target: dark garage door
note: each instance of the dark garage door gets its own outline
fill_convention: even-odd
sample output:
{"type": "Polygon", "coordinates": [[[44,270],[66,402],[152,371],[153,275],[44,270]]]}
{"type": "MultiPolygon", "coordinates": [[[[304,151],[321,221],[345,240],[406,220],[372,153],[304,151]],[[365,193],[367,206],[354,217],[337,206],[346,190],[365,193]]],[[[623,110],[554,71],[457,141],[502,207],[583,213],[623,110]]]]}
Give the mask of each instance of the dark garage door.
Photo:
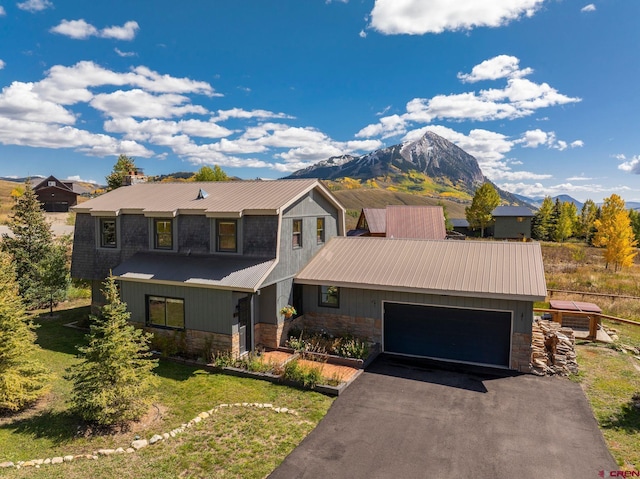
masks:
{"type": "Polygon", "coordinates": [[[383,348],[385,352],[408,355],[508,367],[509,361],[511,330],[511,312],[452,308],[386,302],[384,306],[384,327],[383,348]]]}

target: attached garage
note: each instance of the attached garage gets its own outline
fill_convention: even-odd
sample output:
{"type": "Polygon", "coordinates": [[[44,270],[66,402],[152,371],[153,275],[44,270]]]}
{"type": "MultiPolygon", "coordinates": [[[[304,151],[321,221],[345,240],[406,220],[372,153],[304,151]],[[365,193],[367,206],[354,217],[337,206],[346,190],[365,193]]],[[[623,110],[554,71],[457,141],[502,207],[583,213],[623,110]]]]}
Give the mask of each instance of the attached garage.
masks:
{"type": "Polygon", "coordinates": [[[427,305],[383,302],[383,338],[382,348],[384,352],[417,357],[423,357],[478,364],[483,364],[508,368],[510,364],[512,325],[512,312],[443,307],[427,305]]]}
{"type": "Polygon", "coordinates": [[[534,301],[544,301],[547,294],[540,245],[536,243],[480,241],[414,240],[367,237],[363,238],[335,237],[331,239],[293,280],[303,288],[303,315],[295,319],[296,326],[309,330],[313,329],[342,334],[346,332],[377,342],[385,353],[419,357],[529,371],[534,301]],[[331,291],[336,299],[330,304],[323,300],[323,291],[331,291]]]}

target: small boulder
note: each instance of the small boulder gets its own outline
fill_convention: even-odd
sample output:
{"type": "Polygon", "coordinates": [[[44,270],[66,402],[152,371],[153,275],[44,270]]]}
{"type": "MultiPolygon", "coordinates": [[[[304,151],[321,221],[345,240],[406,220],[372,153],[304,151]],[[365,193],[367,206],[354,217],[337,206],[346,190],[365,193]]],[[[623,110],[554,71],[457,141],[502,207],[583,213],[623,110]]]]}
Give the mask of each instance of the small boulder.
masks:
{"type": "Polygon", "coordinates": [[[138,450],[147,446],[148,446],[149,442],[145,439],[138,439],[140,440],[135,440],[131,443],[131,447],[135,449],[136,450],[138,450]]]}
{"type": "Polygon", "coordinates": [[[163,437],[158,434],[154,434],[149,440],[149,444],[154,444],[160,441],[162,441],[163,437]]]}

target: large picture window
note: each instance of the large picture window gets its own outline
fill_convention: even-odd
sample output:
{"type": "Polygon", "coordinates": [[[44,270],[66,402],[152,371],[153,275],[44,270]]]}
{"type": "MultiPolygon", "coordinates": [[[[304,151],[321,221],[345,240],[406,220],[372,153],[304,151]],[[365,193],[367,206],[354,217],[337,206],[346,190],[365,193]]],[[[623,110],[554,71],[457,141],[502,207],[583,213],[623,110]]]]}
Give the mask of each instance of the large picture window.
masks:
{"type": "Polygon", "coordinates": [[[317,218],[316,222],[317,224],[317,244],[323,244],[325,241],[325,219],[323,218],[317,218]]]}
{"type": "Polygon", "coordinates": [[[184,314],[184,299],[156,296],[147,296],[147,325],[161,327],[176,329],[185,329],[184,314]]]}
{"type": "Polygon", "coordinates": [[[154,219],[154,249],[165,249],[169,250],[173,249],[173,223],[171,219],[154,219]]]}
{"type": "Polygon", "coordinates": [[[298,248],[302,248],[302,219],[295,219],[293,220],[292,246],[294,249],[298,248]]]}
{"type": "Polygon", "coordinates": [[[217,232],[216,249],[220,252],[237,252],[237,221],[233,220],[217,220],[217,232]]]}
{"type": "Polygon", "coordinates": [[[104,248],[117,248],[117,241],[116,218],[102,218],[100,221],[100,246],[104,248]]]}
{"type": "Polygon", "coordinates": [[[340,303],[340,288],[336,286],[319,286],[319,306],[330,307],[338,308],[340,303]]]}

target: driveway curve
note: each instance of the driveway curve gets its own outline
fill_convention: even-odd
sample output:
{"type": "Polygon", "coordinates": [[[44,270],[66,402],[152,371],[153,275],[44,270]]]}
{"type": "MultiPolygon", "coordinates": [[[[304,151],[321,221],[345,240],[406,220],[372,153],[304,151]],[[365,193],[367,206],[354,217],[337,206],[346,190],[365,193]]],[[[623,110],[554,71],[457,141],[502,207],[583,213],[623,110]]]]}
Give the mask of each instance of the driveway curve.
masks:
{"type": "Polygon", "coordinates": [[[514,478],[597,478],[601,470],[609,471],[619,469],[607,448],[580,385],[563,378],[526,375],[501,375],[493,371],[478,369],[474,371],[444,370],[430,363],[409,361],[381,356],[334,402],[325,418],[318,425],[269,477],[273,479],[312,478],[441,478],[466,477],[499,479],[514,478]]]}

